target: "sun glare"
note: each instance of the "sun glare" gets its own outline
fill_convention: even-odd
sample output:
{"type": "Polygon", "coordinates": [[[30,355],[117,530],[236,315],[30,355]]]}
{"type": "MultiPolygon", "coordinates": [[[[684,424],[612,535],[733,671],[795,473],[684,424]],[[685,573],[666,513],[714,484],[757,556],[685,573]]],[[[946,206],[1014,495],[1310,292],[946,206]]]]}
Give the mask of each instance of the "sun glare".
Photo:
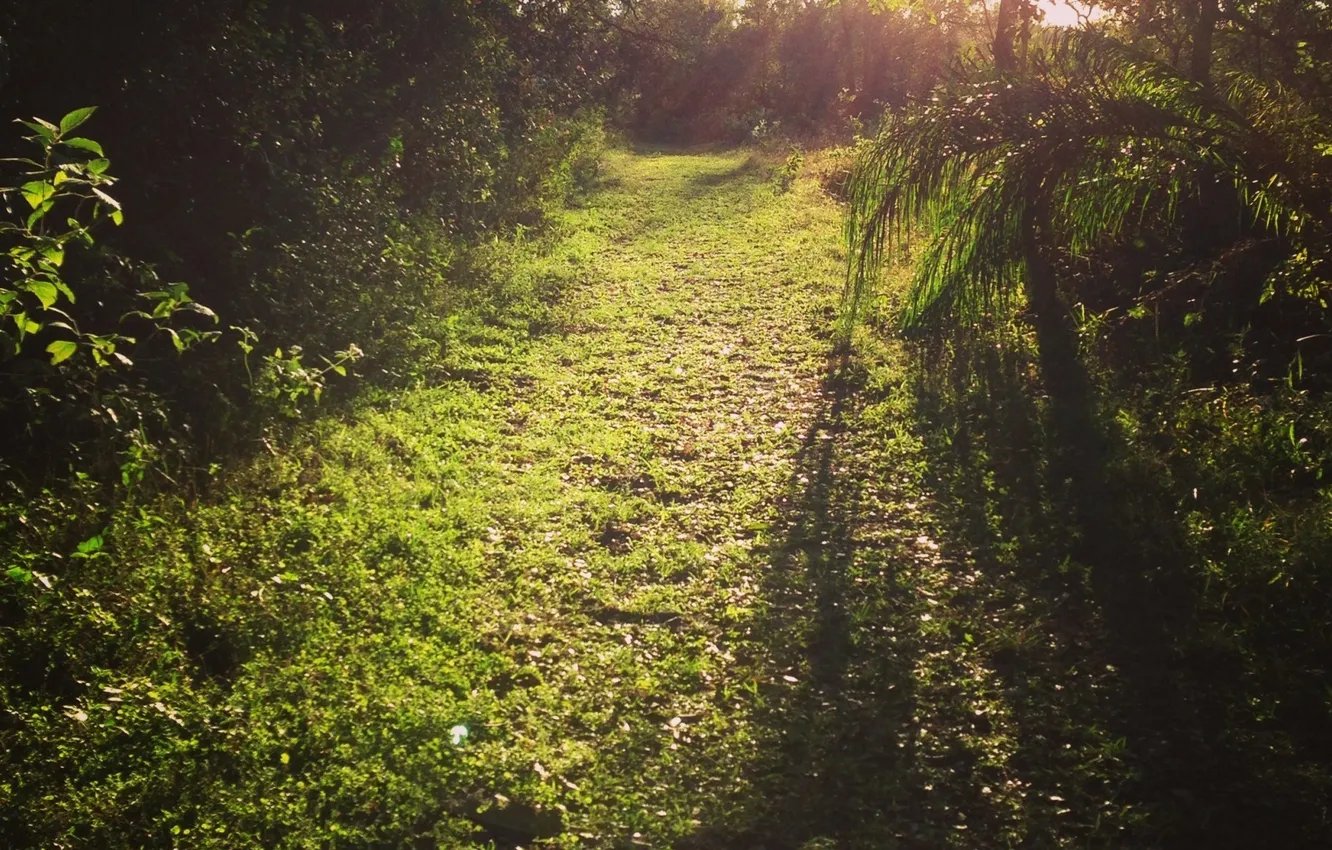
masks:
{"type": "Polygon", "coordinates": [[[1044,0],[1038,5],[1044,13],[1044,23],[1049,26],[1062,27],[1074,27],[1086,20],[1097,20],[1105,15],[1106,11],[1091,5],[1071,0],[1044,0]]]}

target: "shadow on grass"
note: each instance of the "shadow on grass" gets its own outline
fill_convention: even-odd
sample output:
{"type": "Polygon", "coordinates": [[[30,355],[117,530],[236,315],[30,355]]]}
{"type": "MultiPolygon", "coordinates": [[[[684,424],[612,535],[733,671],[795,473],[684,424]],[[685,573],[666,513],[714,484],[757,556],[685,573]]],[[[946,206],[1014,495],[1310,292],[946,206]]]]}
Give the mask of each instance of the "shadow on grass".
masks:
{"type": "Polygon", "coordinates": [[[1154,479],[1124,463],[1124,447],[1109,423],[1088,418],[1095,427],[1055,446],[1029,359],[989,345],[942,370],[936,358],[920,357],[909,379],[929,517],[915,521],[900,503],[917,496],[899,489],[902,456],[876,449],[891,440],[860,416],[869,399],[853,364],[835,359],[823,383],[823,407],[804,440],[786,500],[784,534],[772,547],[764,630],[779,679],[766,689],[757,719],[768,740],[739,822],[708,825],[681,848],[716,848],[1023,847],[1308,848],[1332,846],[1326,794],[1329,759],[1327,718],[1317,710],[1325,681],[1306,681],[1293,693],[1265,689],[1265,669],[1283,664],[1255,637],[1229,641],[1204,605],[1205,589],[1186,543],[1178,500],[1154,479]],[[919,581],[922,553],[912,543],[923,526],[940,540],[932,569],[962,579],[938,609],[919,581]],[[920,627],[921,610],[952,622],[934,634],[920,627]]]}
{"type": "MultiPolygon", "coordinates": [[[[1115,811],[1120,842],[1132,836],[1138,845],[1185,848],[1332,847],[1332,824],[1315,776],[1325,784],[1329,752],[1308,746],[1321,737],[1317,730],[1279,722],[1272,710],[1278,703],[1309,698],[1264,690],[1262,668],[1285,663],[1251,642],[1231,639],[1249,615],[1239,609],[1229,624],[1218,623],[1206,597],[1205,577],[1188,545],[1181,501],[1156,474],[1123,461],[1132,454],[1112,423],[1091,409],[1073,413],[1081,427],[1057,440],[1046,424],[1051,415],[1033,404],[1032,372],[1023,356],[985,346],[973,360],[959,364],[949,388],[918,369],[916,396],[921,401],[920,424],[937,474],[941,520],[983,560],[1005,572],[1012,600],[1028,599],[1027,630],[1046,634],[1049,640],[996,650],[992,665],[1007,681],[1018,723],[1019,755],[1012,765],[1026,774],[1057,776],[1070,816],[1115,811]],[[1112,751],[1071,764],[1048,746],[1053,731],[1098,728],[1112,751]],[[1064,679],[1057,695],[1039,687],[1040,679],[1064,679]]],[[[1085,832],[1087,841],[1114,847],[1116,836],[1099,828],[1085,832]]]]}
{"type": "Polygon", "coordinates": [[[709,824],[680,848],[826,848],[848,846],[894,846],[905,837],[944,834],[932,827],[948,819],[949,797],[932,794],[920,767],[927,758],[916,721],[915,667],[918,659],[911,589],[897,568],[915,557],[910,545],[861,535],[860,519],[877,512],[887,497],[882,484],[853,466],[867,458],[852,442],[864,375],[845,357],[832,356],[822,386],[822,406],[806,433],[791,478],[763,589],[768,611],[757,627],[767,638],[776,679],[761,689],[756,720],[771,748],[760,756],[743,816],[733,823],[709,824]]]}
{"type": "Polygon", "coordinates": [[[1130,839],[1146,846],[1179,847],[1326,846],[1331,839],[1324,803],[1306,780],[1319,768],[1296,742],[1308,736],[1272,723],[1260,706],[1280,698],[1255,687],[1259,666],[1282,662],[1244,651],[1207,620],[1202,577],[1188,548],[1179,501],[1158,479],[1121,462],[1128,455],[1112,424],[1089,409],[1071,413],[1079,428],[1054,437],[1051,411],[1031,402],[1038,396],[1029,362],[1020,354],[984,347],[942,380],[930,369],[918,368],[914,388],[931,467],[936,473],[940,518],[955,541],[964,541],[987,572],[997,576],[990,607],[1019,634],[1040,637],[990,643],[990,665],[1005,681],[1019,747],[1010,765],[1030,781],[1057,789],[1070,820],[1030,825],[1027,833],[1039,843],[1055,845],[1057,836],[1075,834],[1088,843],[1109,846],[1130,839]],[[1098,729],[1100,742],[1082,733],[1098,729]]]}
{"type": "Polygon", "coordinates": [[[763,178],[764,164],[758,154],[750,153],[744,161],[733,167],[721,170],[700,172],[685,183],[683,193],[686,197],[693,198],[709,195],[720,188],[743,181],[748,181],[763,178]]]}
{"type": "Polygon", "coordinates": [[[766,775],[756,777],[755,790],[763,801],[757,822],[720,844],[714,835],[705,846],[796,848],[812,840],[839,840],[864,826],[866,813],[897,810],[909,794],[902,780],[911,759],[904,734],[912,711],[912,654],[894,645],[898,636],[877,629],[864,618],[872,609],[893,604],[891,587],[879,587],[867,594],[854,592],[856,562],[865,558],[854,535],[853,521],[863,510],[867,481],[841,474],[850,412],[858,377],[844,357],[832,357],[822,385],[822,408],[805,434],[783,507],[784,536],[774,543],[764,592],[770,609],[762,628],[772,638],[775,668],[788,671],[769,690],[759,719],[776,733],[780,748],[765,761],[766,775]]]}

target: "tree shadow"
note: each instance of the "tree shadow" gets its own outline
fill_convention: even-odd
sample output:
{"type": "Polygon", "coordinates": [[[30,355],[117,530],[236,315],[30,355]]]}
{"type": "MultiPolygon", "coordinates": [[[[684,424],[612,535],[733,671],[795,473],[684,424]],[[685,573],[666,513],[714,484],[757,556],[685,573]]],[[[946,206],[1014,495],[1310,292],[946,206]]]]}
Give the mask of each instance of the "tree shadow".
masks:
{"type": "Polygon", "coordinates": [[[722,170],[712,170],[701,172],[686,182],[683,193],[687,197],[694,198],[711,194],[721,187],[763,176],[764,164],[757,154],[751,153],[738,165],[722,170]]]}
{"type": "MultiPolygon", "coordinates": [[[[1312,775],[1327,765],[1328,753],[1311,751],[1322,735],[1275,722],[1259,705],[1284,699],[1257,686],[1264,660],[1222,640],[1204,610],[1204,575],[1188,547],[1179,499],[1150,467],[1136,467],[1111,416],[1090,392],[1081,401],[1085,409],[1059,412],[1056,402],[1041,398],[1029,357],[991,344],[964,351],[941,377],[937,358],[920,358],[915,369],[918,426],[938,478],[936,495],[945,527],[1005,581],[996,590],[996,608],[1025,609],[1023,629],[1040,640],[1001,642],[990,647],[991,666],[1006,680],[1020,744],[1013,766],[1030,777],[1045,777],[1069,816],[1090,821],[1074,831],[1090,844],[1176,847],[1329,846],[1332,825],[1312,775]],[[1100,741],[1087,739],[1086,730],[1098,730],[1100,741]]],[[[1033,834],[1070,834],[1068,826],[1032,821],[1033,834]]]]}
{"type": "MultiPolygon", "coordinates": [[[[944,356],[918,350],[898,397],[912,434],[891,434],[864,413],[879,402],[856,361],[833,357],[823,381],[821,410],[806,433],[786,495],[763,592],[769,609],[757,628],[766,644],[774,680],[760,687],[755,721],[760,752],[738,815],[726,824],[711,823],[677,846],[701,850],[890,847],[1332,847],[1332,828],[1318,771],[1327,767],[1327,733],[1303,714],[1303,726],[1264,706],[1293,696],[1264,690],[1259,660],[1219,641],[1200,611],[1204,589],[1184,538],[1178,503],[1149,469],[1125,463],[1122,437],[1089,395],[1085,434],[1056,429],[1031,356],[989,343],[944,356]],[[907,454],[885,450],[893,441],[917,440],[915,472],[899,468],[907,454]],[[954,588],[937,603],[921,575],[950,575],[954,588]],[[913,510],[912,474],[926,487],[920,512],[913,510]],[[939,541],[938,553],[916,545],[927,533],[939,541]],[[947,628],[922,626],[931,614],[947,628]]],[[[1306,697],[1326,684],[1309,682],[1306,697]]]]}
{"type": "Polygon", "coordinates": [[[866,400],[864,368],[845,355],[832,355],[823,380],[821,408],[804,434],[787,492],[780,500],[781,514],[761,592],[768,608],[755,629],[766,641],[773,681],[760,687],[754,721],[767,750],[759,754],[739,816],[726,824],[710,824],[677,846],[684,848],[726,848],[939,847],[958,830],[958,809],[972,811],[978,829],[986,823],[980,782],[960,782],[956,788],[936,787],[932,778],[943,770],[970,774],[980,769],[973,752],[939,752],[920,719],[917,666],[927,647],[918,629],[924,597],[912,586],[911,567],[924,560],[937,565],[943,556],[920,545],[914,506],[899,503],[892,457],[873,452],[869,443],[879,436],[857,427],[866,400]]]}
{"type": "Polygon", "coordinates": [[[763,591],[768,607],[757,629],[769,643],[771,668],[782,676],[763,688],[757,720],[777,749],[762,755],[754,780],[753,810],[741,823],[717,826],[694,837],[686,846],[796,848],[816,839],[838,840],[871,812],[891,811],[902,804],[907,791],[898,779],[911,756],[902,744],[912,709],[911,654],[874,629],[873,609],[893,602],[891,593],[856,586],[856,575],[870,571],[851,520],[862,512],[867,481],[840,474],[848,435],[848,407],[853,404],[858,378],[846,357],[833,355],[821,385],[821,408],[803,437],[786,494],[781,499],[780,535],[773,541],[763,591]],[[865,784],[866,775],[886,778],[883,783],[865,784]]]}

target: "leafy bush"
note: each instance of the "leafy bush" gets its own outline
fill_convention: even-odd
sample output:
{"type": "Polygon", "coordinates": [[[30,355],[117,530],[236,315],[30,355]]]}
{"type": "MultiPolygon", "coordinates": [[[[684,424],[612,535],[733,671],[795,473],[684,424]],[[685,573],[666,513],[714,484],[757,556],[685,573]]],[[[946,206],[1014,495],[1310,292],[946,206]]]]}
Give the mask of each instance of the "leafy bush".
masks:
{"type": "Polygon", "coordinates": [[[805,156],[802,150],[796,149],[787,156],[782,165],[777,168],[775,175],[778,193],[788,192],[798,177],[805,162],[805,156]]]}
{"type": "MultiPolygon", "coordinates": [[[[101,224],[125,222],[120,203],[107,192],[116,182],[100,143],[74,133],[94,114],[94,107],[71,112],[57,124],[37,118],[22,123],[32,133],[24,139],[40,151],[34,156],[10,158],[20,185],[1,190],[13,219],[0,222],[0,247],[6,262],[0,275],[0,409],[8,423],[11,451],[23,452],[37,445],[59,449],[60,441],[107,437],[114,448],[140,437],[143,419],[158,410],[158,398],[132,370],[140,353],[151,362],[167,346],[176,354],[219,336],[214,312],[193,300],[185,283],[161,283],[152,267],[118,255],[96,243],[101,224]]],[[[26,472],[37,472],[29,454],[26,472]]]]}
{"type": "MultiPolygon", "coordinates": [[[[0,190],[0,195],[19,194],[27,205],[18,222],[0,221],[0,235],[12,243],[5,253],[10,265],[0,296],[0,320],[12,320],[0,323],[3,354],[11,359],[23,356],[28,338],[58,337],[44,347],[55,367],[84,352],[96,368],[133,365],[122,349],[135,345],[135,340],[116,330],[99,332],[81,331],[69,310],[76,302],[75,290],[61,273],[69,249],[94,246],[92,228],[106,218],[118,225],[125,220],[119,203],[105,191],[115,183],[100,144],[88,138],[70,135],[96,111],[91,107],[71,112],[57,125],[38,118],[22,123],[34,132],[25,139],[40,147],[42,159],[15,159],[24,168],[21,187],[0,190]],[[61,211],[66,217],[63,225],[51,225],[61,211]],[[91,204],[84,221],[77,218],[91,204]],[[82,161],[70,154],[84,154],[82,161]]],[[[136,293],[151,304],[146,309],[127,312],[120,320],[142,319],[169,336],[178,353],[198,342],[216,337],[187,328],[176,330],[166,322],[181,311],[196,312],[216,321],[215,313],[190,299],[185,284],[171,284],[166,289],[136,293]]],[[[80,289],[90,288],[81,281],[74,283],[80,289]]]]}
{"type": "MultiPolygon", "coordinates": [[[[592,29],[581,6],[437,3],[415,0],[363,5],[257,1],[88,11],[76,29],[35,6],[0,12],[15,39],[14,84],[0,90],[4,109],[48,108],[74,93],[105,104],[97,116],[117,152],[115,179],[99,143],[73,135],[92,110],[28,125],[43,154],[24,160],[10,197],[21,218],[1,228],[0,327],[5,440],[0,456],[0,843],[6,846],[400,846],[432,837],[443,846],[460,843],[468,794],[505,784],[438,734],[461,722],[485,729],[485,700],[468,699],[467,682],[486,680],[493,658],[448,636],[425,644],[414,635],[441,610],[462,605],[458,591],[476,564],[456,552],[457,530],[408,528],[397,514],[334,510],[305,484],[310,471],[272,447],[300,429],[290,423],[358,370],[366,398],[406,384],[476,377],[541,323],[569,269],[519,273],[518,261],[539,251],[548,217],[594,179],[604,139],[600,113],[579,108],[592,59],[570,40],[592,29]],[[397,673],[366,703],[365,683],[406,667],[431,671],[433,701],[413,706],[383,740],[376,714],[411,701],[417,685],[397,673]],[[365,543],[373,553],[355,565],[343,556],[365,543]],[[377,621],[376,638],[346,624],[377,621]]],[[[452,382],[458,404],[475,403],[466,384],[452,382]]]]}

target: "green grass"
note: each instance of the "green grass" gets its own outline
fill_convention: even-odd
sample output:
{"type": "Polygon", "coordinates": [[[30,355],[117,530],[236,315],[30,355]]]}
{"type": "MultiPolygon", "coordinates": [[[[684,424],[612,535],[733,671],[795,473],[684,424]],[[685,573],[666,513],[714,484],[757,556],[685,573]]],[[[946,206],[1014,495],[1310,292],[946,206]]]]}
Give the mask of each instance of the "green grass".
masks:
{"type": "MultiPolygon", "coordinates": [[[[951,387],[941,362],[862,329],[849,353],[838,353],[831,336],[844,268],[840,211],[808,176],[785,188],[773,162],[740,154],[610,154],[599,190],[562,223],[561,239],[512,263],[513,309],[460,323],[448,371],[401,394],[376,392],[262,446],[200,494],[133,498],[114,516],[92,558],[69,554],[98,528],[78,498],[54,497],[6,513],[8,527],[26,529],[25,565],[48,578],[4,596],[0,809],[4,847],[505,847],[862,848],[1176,846],[1218,814],[1196,774],[1165,761],[1176,752],[1151,736],[1187,733],[1150,723],[1151,689],[1081,566],[1066,559],[1057,485],[1042,488],[1013,427],[1032,412],[991,386],[951,387]]],[[[1323,773],[1300,773],[1316,800],[1323,773]]],[[[1276,757],[1253,764],[1272,772],[1294,762],[1276,757]]]]}
{"type": "Polygon", "coordinates": [[[779,505],[805,425],[815,408],[825,345],[817,340],[839,281],[838,212],[808,183],[779,194],[744,153],[697,157],[611,155],[603,190],[564,224],[566,239],[514,272],[566,296],[537,338],[478,328],[453,356],[467,380],[446,380],[319,420],[221,477],[203,498],[130,504],[110,523],[99,558],[63,567],[52,592],[34,583],[24,618],[8,630],[14,668],[26,664],[33,676],[10,678],[4,704],[21,721],[10,731],[5,813],[34,844],[240,846],[380,845],[434,832],[444,845],[463,839],[471,810],[504,798],[563,812],[566,843],[681,836],[740,793],[764,745],[750,718],[778,675],[753,635],[765,607],[760,591],[779,505]],[[84,657],[56,659],[62,645],[91,647],[84,657]],[[470,730],[461,747],[448,742],[457,724],[470,730]]]}

